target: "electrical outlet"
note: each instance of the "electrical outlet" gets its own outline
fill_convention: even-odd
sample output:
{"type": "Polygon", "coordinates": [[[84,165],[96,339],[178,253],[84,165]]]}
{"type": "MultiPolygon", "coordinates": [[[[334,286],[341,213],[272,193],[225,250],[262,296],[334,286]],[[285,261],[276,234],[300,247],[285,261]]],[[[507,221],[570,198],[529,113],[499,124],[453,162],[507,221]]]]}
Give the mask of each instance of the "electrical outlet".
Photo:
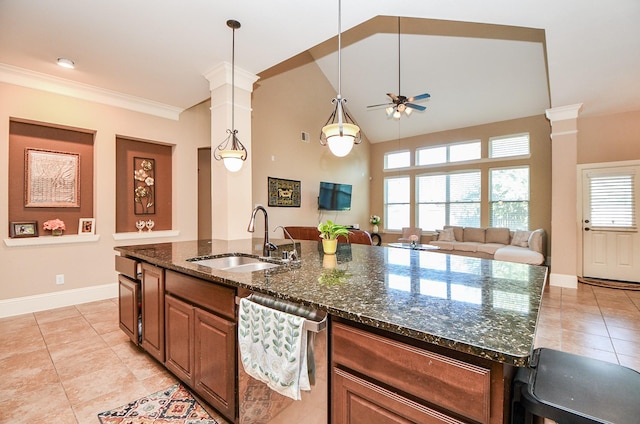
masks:
{"type": "Polygon", "coordinates": [[[64,274],[59,274],[57,275],[56,276],[56,283],[57,285],[61,285],[64,284],[64,274]]]}

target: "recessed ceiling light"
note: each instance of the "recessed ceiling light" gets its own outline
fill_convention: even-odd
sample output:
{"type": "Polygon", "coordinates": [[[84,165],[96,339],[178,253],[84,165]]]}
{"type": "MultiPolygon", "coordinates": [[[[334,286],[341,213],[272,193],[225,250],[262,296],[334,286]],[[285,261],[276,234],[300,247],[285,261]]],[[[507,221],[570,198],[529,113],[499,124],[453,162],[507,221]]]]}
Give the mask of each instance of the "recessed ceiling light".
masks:
{"type": "Polygon", "coordinates": [[[70,69],[74,69],[74,63],[71,59],[65,58],[58,58],[57,60],[57,64],[62,67],[70,69]]]}

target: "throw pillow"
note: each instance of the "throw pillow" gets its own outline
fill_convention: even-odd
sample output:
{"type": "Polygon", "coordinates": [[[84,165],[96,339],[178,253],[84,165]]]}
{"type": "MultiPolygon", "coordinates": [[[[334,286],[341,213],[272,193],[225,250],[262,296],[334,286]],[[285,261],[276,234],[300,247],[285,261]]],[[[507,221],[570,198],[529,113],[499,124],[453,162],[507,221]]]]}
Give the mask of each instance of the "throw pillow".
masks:
{"type": "Polygon", "coordinates": [[[452,228],[448,228],[443,230],[438,230],[438,241],[446,241],[451,242],[455,241],[453,229],[452,228]]]}
{"type": "Polygon", "coordinates": [[[507,245],[509,244],[510,232],[508,228],[491,227],[486,229],[486,243],[497,243],[507,245]]]}
{"type": "Polygon", "coordinates": [[[511,243],[511,245],[528,248],[529,247],[528,242],[529,241],[530,231],[514,231],[514,234],[511,243]]]}

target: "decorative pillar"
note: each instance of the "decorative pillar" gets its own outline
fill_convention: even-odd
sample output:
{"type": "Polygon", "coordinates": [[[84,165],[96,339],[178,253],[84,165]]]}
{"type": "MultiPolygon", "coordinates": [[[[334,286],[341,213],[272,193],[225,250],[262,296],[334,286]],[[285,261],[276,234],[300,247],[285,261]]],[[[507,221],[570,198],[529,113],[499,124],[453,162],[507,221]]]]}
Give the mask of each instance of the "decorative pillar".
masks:
{"type": "Polygon", "coordinates": [[[211,146],[212,154],[216,146],[228,137],[227,129],[232,129],[232,113],[235,113],[234,119],[238,138],[246,147],[248,154],[241,170],[234,173],[227,171],[221,160],[217,161],[212,157],[211,183],[212,199],[212,238],[227,240],[251,238],[251,234],[247,232],[247,228],[253,207],[252,202],[252,166],[253,152],[251,146],[251,95],[254,83],[259,77],[241,69],[235,68],[235,89],[232,85],[232,65],[224,62],[204,75],[210,83],[211,99],[211,146]],[[232,90],[234,90],[235,109],[232,103],[232,90]]]}
{"type": "Polygon", "coordinates": [[[578,182],[577,178],[577,146],[578,138],[577,119],[583,104],[576,104],[567,106],[548,109],[545,114],[552,124],[551,136],[552,150],[551,245],[551,255],[550,284],[554,286],[577,288],[577,275],[578,257],[582,250],[578,243],[579,223],[577,219],[578,214],[577,193],[578,182]]]}

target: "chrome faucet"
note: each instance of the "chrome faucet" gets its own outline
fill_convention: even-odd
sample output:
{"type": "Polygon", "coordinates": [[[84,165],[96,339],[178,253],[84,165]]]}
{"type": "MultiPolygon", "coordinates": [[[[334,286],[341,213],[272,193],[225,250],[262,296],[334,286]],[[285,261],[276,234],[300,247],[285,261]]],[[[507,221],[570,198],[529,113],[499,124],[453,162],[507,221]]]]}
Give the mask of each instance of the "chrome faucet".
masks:
{"type": "Polygon", "coordinates": [[[290,252],[283,252],[287,254],[288,254],[288,258],[292,261],[297,261],[298,257],[295,240],[293,238],[290,234],[286,229],[286,228],[280,225],[275,228],[274,229],[274,233],[278,228],[282,229],[284,234],[290,238],[293,244],[293,250],[290,252]]]}
{"type": "Polygon", "coordinates": [[[250,222],[247,231],[253,233],[255,230],[255,217],[258,210],[260,210],[264,213],[265,223],[264,239],[263,250],[263,257],[270,257],[270,252],[277,250],[277,246],[269,242],[268,218],[268,214],[265,208],[259,205],[255,207],[252,213],[250,222]]]}

